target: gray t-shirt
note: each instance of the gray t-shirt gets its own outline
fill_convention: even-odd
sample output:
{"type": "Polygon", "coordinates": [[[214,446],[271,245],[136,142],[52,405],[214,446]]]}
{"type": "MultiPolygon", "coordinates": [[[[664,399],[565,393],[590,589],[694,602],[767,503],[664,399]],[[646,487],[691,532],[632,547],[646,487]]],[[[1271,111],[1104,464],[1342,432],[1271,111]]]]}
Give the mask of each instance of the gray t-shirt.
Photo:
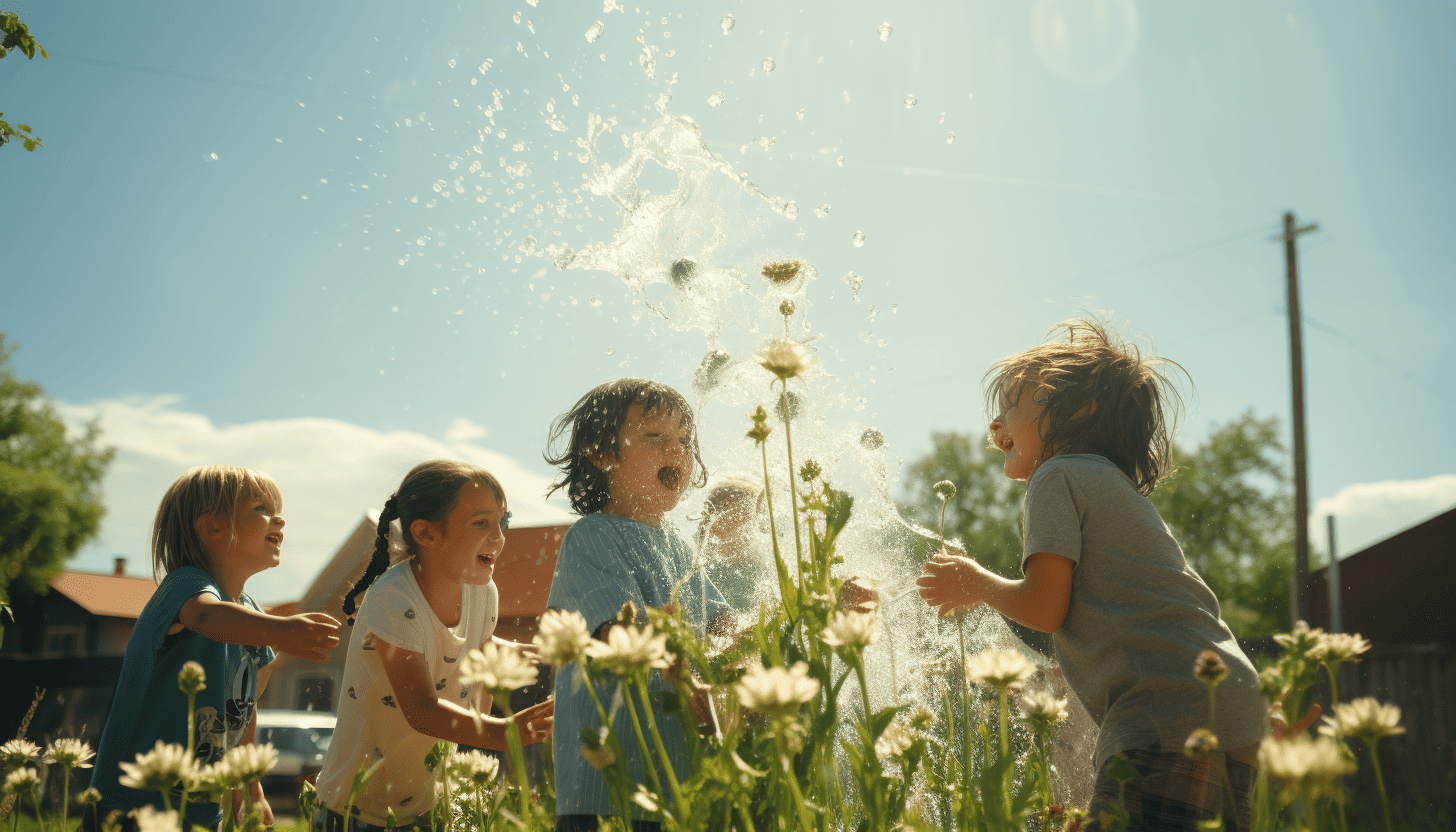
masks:
{"type": "Polygon", "coordinates": [[[1054,553],[1075,561],[1070,602],[1064,624],[1054,635],[1055,654],[1072,689],[1100,728],[1093,764],[1098,770],[1116,752],[1137,748],[1181,749],[1191,730],[1209,726],[1207,686],[1193,675],[1194,659],[1205,649],[1216,651],[1229,668],[1229,676],[1217,687],[1215,730],[1224,750],[1256,744],[1263,735],[1267,705],[1258,687],[1256,671],[1219,615],[1218,599],[1189,564],[1153,505],[1115,464],[1100,455],[1060,455],[1042,464],[1029,480],[1023,510],[1025,540],[1023,564],[1034,553],[1054,553]]]}

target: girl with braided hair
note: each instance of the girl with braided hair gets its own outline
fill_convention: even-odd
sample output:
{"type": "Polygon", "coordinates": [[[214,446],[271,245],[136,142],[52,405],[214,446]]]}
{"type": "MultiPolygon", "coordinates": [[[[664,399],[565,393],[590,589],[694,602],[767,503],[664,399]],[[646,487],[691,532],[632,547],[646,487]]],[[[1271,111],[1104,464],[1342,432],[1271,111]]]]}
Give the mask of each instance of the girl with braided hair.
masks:
{"type": "MultiPolygon", "coordinates": [[[[380,516],[374,554],[364,575],[349,593],[343,605],[352,625],[336,728],[317,782],[319,808],[313,826],[325,832],[383,832],[392,819],[397,827],[428,827],[428,813],[436,801],[436,777],[424,763],[437,740],[506,751],[508,720],[472,714],[489,712],[490,695],[460,683],[457,662],[468,652],[493,640],[523,650],[530,648],[493,637],[499,603],[492,572],[504,546],[509,514],[504,492],[497,478],[478,466],[439,460],[417,464],[387,501],[380,516]],[[399,521],[405,558],[391,566],[389,532],[394,521],[399,521]],[[361,793],[350,796],[356,772],[373,769],[361,793]]],[[[540,742],[551,734],[553,702],[548,701],[516,713],[523,744],[540,742]]]]}

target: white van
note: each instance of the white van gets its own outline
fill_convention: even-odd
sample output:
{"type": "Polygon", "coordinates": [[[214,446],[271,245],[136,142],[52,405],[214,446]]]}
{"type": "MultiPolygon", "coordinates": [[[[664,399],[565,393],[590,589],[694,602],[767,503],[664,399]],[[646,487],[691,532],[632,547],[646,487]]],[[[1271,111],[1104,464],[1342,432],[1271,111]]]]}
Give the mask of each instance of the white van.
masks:
{"type": "Polygon", "coordinates": [[[258,716],[256,743],[272,743],[278,754],[278,761],[265,780],[264,786],[297,786],[305,780],[312,782],[320,769],[336,724],[336,714],[317,711],[268,710],[260,708],[258,716]]]}

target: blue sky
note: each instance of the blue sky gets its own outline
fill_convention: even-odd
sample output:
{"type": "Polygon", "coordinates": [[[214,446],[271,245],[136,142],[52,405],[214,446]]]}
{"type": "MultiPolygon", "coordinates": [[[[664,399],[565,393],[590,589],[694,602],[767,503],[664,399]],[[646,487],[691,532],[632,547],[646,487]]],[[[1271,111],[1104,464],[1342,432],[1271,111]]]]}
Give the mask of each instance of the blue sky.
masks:
{"type": "MultiPolygon", "coordinates": [[[[8,194],[0,319],[20,375],[36,380],[77,419],[95,415],[121,452],[108,483],[105,533],[75,564],[102,569],[117,552],[145,562],[145,527],[164,486],[189,465],[230,460],[278,476],[290,518],[288,564],[254,586],[264,601],[285,598],[414,461],[437,453],[469,456],[511,470],[521,484],[512,506],[545,522],[561,512],[536,499],[550,472],[540,460],[548,422],[594,384],[625,374],[655,377],[686,390],[709,340],[643,304],[676,311],[663,284],[639,293],[608,272],[556,267],[517,248],[525,235],[576,249],[609,239],[623,221],[609,199],[586,191],[578,144],[591,112],[619,120],[598,144],[600,161],[616,166],[628,156],[621,138],[659,119],[656,103],[697,122],[709,147],[766,192],[800,207],[791,220],[748,198],[731,199],[731,267],[799,256],[819,271],[800,303],[822,362],[826,419],[881,427],[891,468],[926,451],[931,430],[981,430],[978,380],[993,360],[1037,342],[1053,322],[1088,311],[1103,313],[1186,367],[1197,386],[1180,440],[1190,445],[1238,414],[1289,416],[1282,251],[1270,240],[1285,209],[1322,230],[1301,240],[1312,498],[1341,519],[1345,549],[1456,504],[1456,454],[1447,425],[1456,401],[1445,341],[1456,290],[1442,242],[1452,226],[1452,8],[1431,3],[1148,3],[1118,2],[697,4],[529,3],[124,3],[97,15],[70,4],[4,4],[20,13],[52,58],[0,60],[0,107],[43,137],[43,149],[0,148],[8,194]],[[643,47],[656,49],[649,79],[643,47]]],[[[704,406],[709,467],[732,469],[745,390],[704,406]]],[[[723,343],[740,358],[773,326],[762,285],[746,280],[723,343]]],[[[660,194],[671,179],[654,170],[640,184],[660,194]]]]}

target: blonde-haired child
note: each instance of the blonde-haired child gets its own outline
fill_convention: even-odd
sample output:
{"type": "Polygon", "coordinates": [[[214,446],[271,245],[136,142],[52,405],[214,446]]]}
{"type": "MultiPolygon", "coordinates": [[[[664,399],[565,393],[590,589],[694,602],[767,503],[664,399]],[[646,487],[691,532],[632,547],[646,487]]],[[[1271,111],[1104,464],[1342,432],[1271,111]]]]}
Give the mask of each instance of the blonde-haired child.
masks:
{"type": "Polygon", "coordinates": [[[1131,829],[1197,829],[1200,821],[1222,815],[1226,829],[1248,829],[1256,747],[1264,733],[1266,708],[1254,668],[1219,615],[1218,600],[1189,563],[1147,496],[1170,471],[1171,427],[1179,401],[1162,368],[1178,366],[1117,341],[1097,321],[1072,320],[1057,326],[1064,336],[1001,360],[989,371],[986,391],[992,441],[1005,455],[1004,474],[1025,481],[1023,580],[1005,580],[969,558],[943,553],[926,563],[920,593],[942,615],[986,603],[1013,620],[1053,635],[1056,656],[1067,681],[1100,728],[1093,764],[1098,771],[1087,829],[1100,830],[1102,814],[1123,795],[1131,829]],[[1203,651],[1213,651],[1229,669],[1217,691],[1217,713],[1209,715],[1206,684],[1194,676],[1194,663],[1203,651]],[[1224,752],[1192,756],[1181,753],[1190,732],[1211,726],[1224,752]],[[1138,774],[1123,790],[1108,769],[1114,755],[1126,756],[1138,774]]]}
{"type": "MultiPolygon", "coordinates": [[[[437,801],[437,777],[426,765],[426,757],[438,740],[503,751],[508,749],[507,721],[487,716],[478,720],[468,706],[489,711],[490,694],[461,683],[460,658],[492,641],[522,649],[493,635],[498,615],[498,594],[493,578],[509,519],[506,496],[498,480],[482,467],[439,459],[415,465],[385,504],[379,518],[374,554],[366,571],[343,603],[352,624],[336,728],[317,781],[320,806],[313,827],[331,832],[382,832],[387,828],[427,825],[428,813],[437,801]],[[398,519],[407,557],[390,567],[389,529],[398,519]],[[356,773],[371,771],[361,793],[350,794],[356,773]],[[355,597],[368,590],[357,609],[355,597]]],[[[525,708],[515,716],[524,744],[536,743],[551,735],[552,701],[525,708]]]]}
{"type": "MultiPolygon", "coordinates": [[[[193,716],[196,761],[203,764],[219,760],[227,749],[252,740],[256,725],[255,701],[265,685],[274,650],[321,662],[338,642],[336,621],[322,612],[282,617],[264,613],[242,590],[247,578],[279,563],[284,524],[281,495],[274,481],[256,470],[235,466],[214,465],[192,469],[171,485],[160,504],[152,531],[153,572],[164,576],[131,632],[122,671],[97,754],[92,785],[101,792],[100,818],[115,810],[126,812],[149,805],[162,809],[161,795],[121,785],[119,764],[151,750],[158,741],[187,746],[187,697],[178,689],[178,674],[185,662],[196,661],[206,672],[206,688],[197,694],[193,716]]],[[[221,821],[223,806],[201,801],[187,806],[187,823],[214,827],[221,821]]],[[[256,785],[252,794],[270,825],[273,814],[256,785]]]]}

